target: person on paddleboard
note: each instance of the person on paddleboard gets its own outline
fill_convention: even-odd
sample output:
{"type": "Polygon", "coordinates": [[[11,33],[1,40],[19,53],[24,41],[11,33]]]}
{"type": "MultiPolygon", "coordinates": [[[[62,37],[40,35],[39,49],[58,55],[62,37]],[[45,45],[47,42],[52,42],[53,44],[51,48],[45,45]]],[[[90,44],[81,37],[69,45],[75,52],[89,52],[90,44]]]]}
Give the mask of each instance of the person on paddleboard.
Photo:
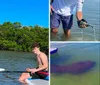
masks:
{"type": "Polygon", "coordinates": [[[76,8],[76,13],[77,23],[80,28],[86,28],[88,25],[86,20],[84,19],[83,18],[82,10],[83,6],[84,0],[51,0],[50,7],[50,22],[51,34],[56,35],[57,34],[60,23],[61,22],[62,22],[62,26],[64,31],[65,36],[68,37],[70,36],[70,30],[73,24],[73,15],[75,11],[76,8]]]}
{"type": "Polygon", "coordinates": [[[26,68],[26,72],[27,71],[30,73],[22,73],[19,79],[20,82],[25,83],[25,80],[28,78],[34,78],[45,79],[48,75],[48,60],[46,54],[40,51],[40,45],[38,43],[34,43],[32,46],[32,52],[37,55],[36,58],[37,58],[38,66],[37,68],[26,68]]]}

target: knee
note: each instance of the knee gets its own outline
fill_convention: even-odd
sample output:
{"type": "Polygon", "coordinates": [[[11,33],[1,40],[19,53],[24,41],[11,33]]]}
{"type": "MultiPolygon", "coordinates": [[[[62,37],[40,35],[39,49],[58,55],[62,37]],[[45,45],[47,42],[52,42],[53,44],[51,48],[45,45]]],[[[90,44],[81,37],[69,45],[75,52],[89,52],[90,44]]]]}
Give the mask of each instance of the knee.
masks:
{"type": "Polygon", "coordinates": [[[23,83],[24,80],[20,77],[18,80],[19,82],[23,83]]]}
{"type": "Polygon", "coordinates": [[[58,30],[59,29],[55,28],[51,30],[51,32],[56,34],[57,32],[58,34],[58,30]]]}
{"type": "Polygon", "coordinates": [[[21,82],[22,80],[23,82],[24,73],[22,73],[18,80],[21,82]]]}

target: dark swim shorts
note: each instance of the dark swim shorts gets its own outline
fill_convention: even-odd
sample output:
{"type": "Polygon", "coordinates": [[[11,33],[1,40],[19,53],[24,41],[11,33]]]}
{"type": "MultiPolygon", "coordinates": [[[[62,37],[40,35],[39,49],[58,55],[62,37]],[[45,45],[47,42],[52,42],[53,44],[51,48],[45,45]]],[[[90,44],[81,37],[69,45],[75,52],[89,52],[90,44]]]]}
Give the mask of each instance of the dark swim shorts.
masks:
{"type": "Polygon", "coordinates": [[[71,28],[73,24],[73,15],[65,16],[60,15],[54,12],[53,11],[51,16],[50,14],[50,27],[53,28],[59,28],[60,23],[62,22],[63,29],[71,29],[71,28]]]}
{"type": "Polygon", "coordinates": [[[32,78],[33,79],[45,79],[49,76],[48,71],[42,70],[43,71],[39,71],[34,73],[30,73],[30,75],[32,78]]]}

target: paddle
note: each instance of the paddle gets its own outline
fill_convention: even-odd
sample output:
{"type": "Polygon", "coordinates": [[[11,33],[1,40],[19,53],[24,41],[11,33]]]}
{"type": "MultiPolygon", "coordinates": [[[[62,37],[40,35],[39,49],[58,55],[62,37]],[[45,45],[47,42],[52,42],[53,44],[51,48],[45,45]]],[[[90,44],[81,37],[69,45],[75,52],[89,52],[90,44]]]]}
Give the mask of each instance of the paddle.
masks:
{"type": "Polygon", "coordinates": [[[27,71],[7,71],[3,68],[0,68],[0,73],[24,73],[22,72],[26,73],[30,73],[27,71]]]}

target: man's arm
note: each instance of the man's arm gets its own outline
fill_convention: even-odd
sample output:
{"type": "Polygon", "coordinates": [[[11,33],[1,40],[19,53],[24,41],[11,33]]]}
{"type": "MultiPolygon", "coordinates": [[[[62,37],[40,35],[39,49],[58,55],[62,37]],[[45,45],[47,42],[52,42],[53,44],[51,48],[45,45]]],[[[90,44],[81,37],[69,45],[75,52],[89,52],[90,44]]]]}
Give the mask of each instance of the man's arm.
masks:
{"type": "Polygon", "coordinates": [[[50,3],[51,4],[52,4],[54,0],[51,0],[50,3]]]}
{"type": "Polygon", "coordinates": [[[52,4],[54,0],[51,0],[50,5],[50,13],[51,15],[53,10],[54,12],[54,10],[51,4],[52,4]]]}
{"type": "Polygon", "coordinates": [[[79,21],[84,18],[83,17],[82,11],[78,11],[77,13],[76,11],[76,15],[77,21],[79,21]]]}
{"type": "Polygon", "coordinates": [[[84,18],[83,20],[83,17],[82,11],[83,5],[84,0],[77,0],[76,13],[77,22],[79,27],[82,28],[86,28],[87,26],[87,22],[84,18]]]}
{"type": "Polygon", "coordinates": [[[83,17],[82,12],[83,4],[84,0],[77,0],[76,13],[76,17],[78,21],[82,19],[83,17]]]}

